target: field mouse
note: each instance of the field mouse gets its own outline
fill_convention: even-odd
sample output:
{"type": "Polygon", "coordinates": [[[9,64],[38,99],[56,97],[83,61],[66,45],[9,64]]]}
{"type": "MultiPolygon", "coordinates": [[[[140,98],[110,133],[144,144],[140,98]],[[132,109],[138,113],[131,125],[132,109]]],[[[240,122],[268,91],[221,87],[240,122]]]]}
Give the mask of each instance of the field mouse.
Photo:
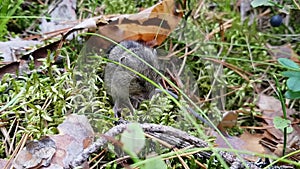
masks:
{"type": "Polygon", "coordinates": [[[154,68],[159,69],[157,55],[155,50],[140,43],[133,41],[123,41],[109,50],[108,59],[120,63],[118,64],[112,63],[108,63],[105,69],[105,81],[108,93],[111,95],[114,101],[114,105],[113,110],[115,114],[115,117],[120,117],[120,114],[123,108],[127,107],[130,111],[132,113],[141,100],[149,99],[151,94],[155,89],[153,85],[146,80],[130,70],[120,65],[121,64],[132,69],[137,72],[145,76],[153,81],[157,83],[159,82],[159,75],[151,68],[147,64],[142,61],[143,60],[149,64],[154,68]]]}

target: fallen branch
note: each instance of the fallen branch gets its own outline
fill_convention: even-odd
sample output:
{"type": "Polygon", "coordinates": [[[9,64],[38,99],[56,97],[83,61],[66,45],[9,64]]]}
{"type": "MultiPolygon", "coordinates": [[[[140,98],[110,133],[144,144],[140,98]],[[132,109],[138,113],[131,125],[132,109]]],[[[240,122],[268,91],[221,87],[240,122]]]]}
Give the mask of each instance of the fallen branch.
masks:
{"type": "MultiPolygon", "coordinates": [[[[169,126],[165,126],[161,125],[145,123],[146,124],[140,124],[145,133],[149,134],[158,138],[178,148],[184,148],[192,145],[192,146],[196,147],[203,148],[210,146],[206,142],[196,137],[192,136],[185,132],[175,128],[169,126]]],[[[92,144],[88,147],[80,154],[75,157],[77,158],[73,160],[69,166],[71,168],[77,167],[82,165],[90,155],[90,154],[94,153],[107,144],[111,140],[108,138],[112,138],[122,133],[126,128],[128,124],[121,124],[112,128],[98,139],[92,144]]],[[[218,152],[224,159],[228,164],[232,164],[231,168],[237,168],[235,167],[243,168],[242,162],[231,154],[226,152],[218,152]]],[[[197,156],[202,158],[209,159],[213,152],[198,152],[197,156]]],[[[246,162],[249,168],[259,168],[252,163],[246,162]]]]}

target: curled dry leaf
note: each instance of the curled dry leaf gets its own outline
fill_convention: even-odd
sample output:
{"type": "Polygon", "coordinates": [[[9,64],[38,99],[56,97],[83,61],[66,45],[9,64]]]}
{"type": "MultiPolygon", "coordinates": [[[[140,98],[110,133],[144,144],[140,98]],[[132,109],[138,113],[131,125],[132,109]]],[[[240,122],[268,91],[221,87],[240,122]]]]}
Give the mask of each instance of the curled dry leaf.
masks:
{"type": "Polygon", "coordinates": [[[21,151],[19,153],[15,160],[14,159],[13,165],[16,169],[31,168],[39,167],[43,166],[45,167],[50,165],[50,162],[53,156],[56,151],[56,147],[55,143],[51,138],[47,137],[44,138],[38,141],[30,141],[30,142],[26,144],[25,148],[21,151]]]}
{"type": "Polygon", "coordinates": [[[27,62],[29,61],[32,56],[34,60],[35,67],[42,65],[42,62],[38,61],[41,58],[46,58],[48,54],[48,51],[53,51],[57,49],[59,45],[59,41],[58,41],[45,46],[40,48],[34,51],[24,55],[18,60],[20,61],[16,61],[6,65],[0,68],[0,78],[1,78],[7,73],[16,74],[17,70],[18,71],[21,73],[23,73],[27,71],[28,66],[27,62]]]}
{"type": "MultiPolygon", "coordinates": [[[[70,114],[72,115],[67,116],[66,120],[61,124],[58,127],[60,134],[47,137],[41,140],[37,141],[32,141],[28,143],[24,149],[19,153],[17,157],[14,161],[13,166],[18,169],[40,167],[50,169],[60,169],[67,168],[72,160],[79,154],[82,153],[83,149],[89,145],[93,141],[94,133],[92,128],[89,123],[87,118],[82,115],[70,114]]],[[[86,164],[83,164],[83,168],[88,168],[86,164]]]]}
{"type": "MultiPolygon", "coordinates": [[[[52,138],[56,144],[57,148],[56,154],[54,156],[49,167],[56,168],[59,166],[59,168],[66,168],[75,157],[82,152],[84,148],[88,146],[93,140],[94,136],[94,132],[87,118],[83,115],[80,115],[72,114],[68,116],[67,116],[66,120],[61,124],[58,127],[59,132],[60,134],[58,135],[50,136],[51,140],[52,138]]],[[[84,166],[85,169],[88,166],[84,166]]]]}
{"type": "Polygon", "coordinates": [[[237,112],[233,111],[228,111],[230,112],[225,112],[223,115],[223,117],[220,123],[219,122],[219,126],[222,126],[222,128],[231,128],[235,126],[237,122],[238,114],[237,112]]]}
{"type": "MultiPolygon", "coordinates": [[[[228,140],[235,149],[242,150],[247,150],[253,152],[264,154],[268,154],[273,155],[282,156],[283,133],[279,130],[274,127],[273,120],[274,117],[282,116],[283,114],[280,101],[272,96],[268,96],[260,93],[259,98],[257,103],[256,103],[262,112],[265,123],[262,124],[264,129],[263,134],[252,134],[245,132],[239,137],[227,137],[228,140]]],[[[287,148],[286,153],[290,153],[294,151],[299,150],[300,140],[299,136],[300,134],[300,127],[296,124],[292,125],[293,129],[294,129],[292,133],[288,134],[287,139],[287,148]]],[[[228,148],[224,141],[220,136],[215,133],[212,134],[216,137],[216,143],[219,147],[223,147],[228,148]]],[[[235,116],[231,114],[227,117],[225,115],[225,122],[227,120],[231,121],[235,119],[235,116]]],[[[300,156],[296,154],[290,158],[297,159],[295,160],[299,162],[300,156]]],[[[250,160],[257,160],[257,158],[252,156],[247,155],[246,158],[250,160]]],[[[287,109],[288,116],[296,112],[291,109],[287,109]]],[[[288,119],[293,120],[292,117],[288,119]]]]}
{"type": "MultiPolygon", "coordinates": [[[[183,13],[179,12],[181,8],[179,3],[173,0],[164,0],[151,7],[144,10],[136,14],[122,15],[108,19],[108,24],[103,26],[99,27],[99,34],[117,42],[125,40],[131,40],[145,42],[149,46],[156,46],[161,44],[167,37],[176,27],[181,20],[183,13]]],[[[112,43],[101,38],[97,37],[94,43],[100,45],[102,49],[107,49],[112,43]]]]}

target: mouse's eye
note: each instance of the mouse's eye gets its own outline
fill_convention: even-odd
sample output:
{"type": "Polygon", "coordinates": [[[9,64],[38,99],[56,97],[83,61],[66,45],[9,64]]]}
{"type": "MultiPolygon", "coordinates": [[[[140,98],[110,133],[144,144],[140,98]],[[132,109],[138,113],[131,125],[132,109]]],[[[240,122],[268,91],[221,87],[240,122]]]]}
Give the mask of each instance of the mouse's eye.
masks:
{"type": "Polygon", "coordinates": [[[119,58],[119,63],[121,63],[125,61],[126,57],[124,56],[119,58]]]}

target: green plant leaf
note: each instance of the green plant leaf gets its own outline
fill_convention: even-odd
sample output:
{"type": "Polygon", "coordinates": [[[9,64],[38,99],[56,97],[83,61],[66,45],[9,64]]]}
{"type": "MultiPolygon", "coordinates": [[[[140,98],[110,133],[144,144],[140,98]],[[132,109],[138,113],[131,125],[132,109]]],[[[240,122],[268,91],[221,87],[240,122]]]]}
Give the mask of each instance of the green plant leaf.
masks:
{"type": "Polygon", "coordinates": [[[123,147],[124,149],[137,154],[138,153],[139,153],[144,146],[145,144],[145,138],[144,133],[142,129],[138,123],[132,123],[128,125],[126,129],[121,136],[121,142],[123,143],[123,147]]]}
{"type": "Polygon", "coordinates": [[[53,119],[45,112],[41,114],[42,118],[48,121],[53,121],[53,119]]]}
{"type": "Polygon", "coordinates": [[[147,161],[145,165],[145,168],[143,169],[167,169],[167,166],[164,161],[160,158],[154,158],[156,159],[148,160],[147,161]]]}
{"type": "Polygon", "coordinates": [[[270,0],[254,0],[251,2],[251,6],[254,8],[261,6],[273,6],[273,4],[268,1],[270,0]]]}
{"type": "Polygon", "coordinates": [[[284,131],[284,128],[288,127],[287,128],[287,133],[293,132],[291,131],[293,130],[290,125],[291,123],[291,121],[289,120],[284,119],[278,116],[277,116],[275,117],[274,117],[273,121],[275,128],[280,129],[278,130],[284,131]]]}
{"type": "Polygon", "coordinates": [[[296,92],[300,91],[300,77],[290,77],[287,81],[287,87],[291,90],[295,92],[296,92]]]}
{"type": "Polygon", "coordinates": [[[9,17],[13,15],[23,2],[23,0],[19,0],[13,3],[13,4],[6,0],[2,1],[4,2],[1,1],[0,10],[0,15],[1,17],[5,16],[7,17],[1,18],[0,27],[0,39],[2,39],[2,36],[6,33],[7,29],[6,25],[8,22],[10,18],[9,17]]]}
{"type": "Polygon", "coordinates": [[[290,69],[299,69],[300,68],[298,64],[291,60],[286,58],[279,58],[278,61],[280,64],[290,69]]]}
{"type": "Polygon", "coordinates": [[[283,76],[288,77],[300,77],[300,71],[285,71],[281,73],[283,76]]]}
{"type": "Polygon", "coordinates": [[[293,90],[289,90],[285,93],[285,97],[289,99],[299,99],[300,97],[300,91],[296,92],[292,91],[293,90]]]}

